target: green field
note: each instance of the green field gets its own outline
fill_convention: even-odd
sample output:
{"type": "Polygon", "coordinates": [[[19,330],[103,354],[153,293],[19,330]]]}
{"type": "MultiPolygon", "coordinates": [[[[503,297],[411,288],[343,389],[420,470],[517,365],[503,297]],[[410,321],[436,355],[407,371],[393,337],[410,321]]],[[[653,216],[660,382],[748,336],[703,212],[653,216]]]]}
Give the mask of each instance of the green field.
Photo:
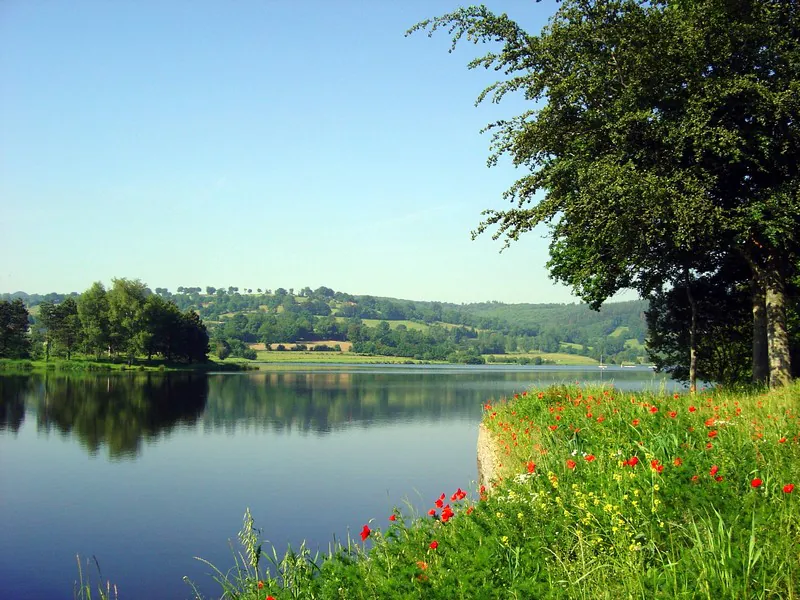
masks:
{"type": "Polygon", "coordinates": [[[550,364],[563,365],[585,365],[590,366],[597,365],[598,361],[588,357],[564,353],[552,353],[531,352],[527,353],[519,353],[499,354],[489,355],[493,356],[496,363],[511,362],[519,358],[528,358],[532,360],[538,357],[550,364]]]}
{"type": "MultiPolygon", "coordinates": [[[[399,320],[389,321],[385,321],[388,323],[391,329],[395,329],[401,325],[405,326],[410,330],[426,331],[431,327],[426,324],[408,320],[399,320]]],[[[379,319],[361,319],[361,322],[365,325],[371,327],[375,327],[384,320],[379,319]]],[[[334,317],[339,322],[345,322],[349,319],[345,317],[334,317]]]]}
{"type": "Polygon", "coordinates": [[[629,332],[629,327],[623,326],[618,326],[610,335],[609,333],[609,337],[619,337],[623,335],[624,334],[629,332]]]}
{"type": "Polygon", "coordinates": [[[294,351],[258,351],[256,362],[284,364],[289,363],[337,363],[360,364],[417,364],[423,362],[404,357],[400,357],[356,354],[351,352],[294,351]]]}

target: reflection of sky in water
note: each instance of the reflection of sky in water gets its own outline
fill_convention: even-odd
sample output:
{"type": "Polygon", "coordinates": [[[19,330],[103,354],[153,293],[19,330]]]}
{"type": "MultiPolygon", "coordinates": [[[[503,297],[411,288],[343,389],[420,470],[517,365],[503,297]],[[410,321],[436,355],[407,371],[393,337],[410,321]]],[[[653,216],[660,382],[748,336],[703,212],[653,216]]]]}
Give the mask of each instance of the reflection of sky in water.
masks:
{"type": "Polygon", "coordinates": [[[206,574],[210,569],[191,558],[199,555],[226,569],[231,563],[227,540],[235,538],[248,505],[265,537],[281,551],[306,539],[312,549],[325,549],[334,536],[356,535],[363,524],[374,518],[373,525],[384,527],[392,507],[407,501],[424,513],[440,493],[452,494],[458,486],[471,489],[476,476],[475,444],[482,403],[546,382],[613,381],[616,388],[661,387],[663,378],[646,370],[609,369],[602,373],[580,369],[427,367],[414,369],[382,366],[211,376],[205,413],[193,424],[181,422],[142,441],[138,455],[111,461],[102,448],[92,456],[76,440],[77,433],[45,432],[30,409],[18,432],[0,431],[0,598],[68,597],[77,574],[74,555],[98,556],[104,576],[121,586],[121,597],[189,597],[190,591],[180,578],[188,574],[209,596],[220,594],[206,574]],[[331,414],[326,408],[353,412],[331,414]]]}

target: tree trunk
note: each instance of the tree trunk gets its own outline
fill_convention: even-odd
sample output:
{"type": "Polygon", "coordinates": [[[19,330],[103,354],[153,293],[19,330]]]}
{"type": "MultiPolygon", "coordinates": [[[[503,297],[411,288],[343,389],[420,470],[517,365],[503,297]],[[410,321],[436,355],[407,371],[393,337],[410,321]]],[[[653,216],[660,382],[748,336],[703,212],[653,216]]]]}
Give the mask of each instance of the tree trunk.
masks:
{"type": "Polygon", "coordinates": [[[767,338],[769,361],[769,379],[770,387],[775,388],[788,385],[791,380],[791,365],[786,317],[786,303],[785,278],[773,259],[765,274],[766,295],[767,338]]]}
{"type": "Polygon", "coordinates": [[[763,384],[767,383],[769,376],[768,347],[767,338],[767,320],[765,287],[762,281],[754,277],[752,283],[752,304],[753,326],[752,357],[752,371],[753,381],[758,384],[763,384]]]}
{"type": "Polygon", "coordinates": [[[697,320],[697,304],[691,290],[691,282],[688,269],[685,274],[687,295],[691,310],[690,337],[690,350],[689,375],[690,391],[695,392],[697,388],[697,342],[696,338],[697,320]]]}

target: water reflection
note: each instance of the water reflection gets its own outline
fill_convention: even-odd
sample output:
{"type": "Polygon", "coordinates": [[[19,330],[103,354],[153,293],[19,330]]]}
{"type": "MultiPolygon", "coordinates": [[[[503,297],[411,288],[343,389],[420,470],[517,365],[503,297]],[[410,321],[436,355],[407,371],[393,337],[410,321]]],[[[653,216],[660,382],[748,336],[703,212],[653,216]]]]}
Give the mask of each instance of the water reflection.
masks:
{"type": "Polygon", "coordinates": [[[365,428],[391,422],[429,422],[461,420],[478,421],[482,403],[533,387],[568,381],[613,382],[618,388],[639,388],[657,381],[649,372],[619,370],[614,373],[582,370],[420,368],[360,368],[316,369],[216,375],[151,373],[94,375],[37,374],[0,377],[0,430],[19,431],[27,410],[34,412],[37,431],[74,436],[91,455],[106,447],[110,458],[133,458],[139,454],[142,444],[169,433],[176,426],[233,432],[243,429],[290,431],[319,435],[355,426],[365,428]]]}
{"type": "Polygon", "coordinates": [[[195,425],[205,409],[208,396],[208,381],[205,375],[185,374],[164,375],[160,374],[65,375],[49,374],[12,377],[0,377],[0,410],[4,424],[13,430],[18,429],[24,418],[25,408],[34,412],[38,432],[50,433],[54,432],[75,437],[92,456],[105,446],[110,457],[116,459],[133,458],[139,454],[142,443],[166,434],[180,424],[195,425]]]}

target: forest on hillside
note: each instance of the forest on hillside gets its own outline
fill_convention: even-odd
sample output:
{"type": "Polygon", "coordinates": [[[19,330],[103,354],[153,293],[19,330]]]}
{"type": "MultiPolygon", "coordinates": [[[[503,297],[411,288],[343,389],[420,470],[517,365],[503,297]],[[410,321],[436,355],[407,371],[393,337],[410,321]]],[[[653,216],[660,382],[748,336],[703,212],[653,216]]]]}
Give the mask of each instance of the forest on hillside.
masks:
{"type": "MultiPolygon", "coordinates": [[[[316,289],[259,289],[178,287],[174,293],[165,288],[150,289],[138,282],[144,301],[149,294],[181,313],[198,315],[208,329],[211,351],[219,358],[233,357],[256,358],[255,345],[263,343],[265,348],[335,350],[338,342],[346,342],[353,352],[427,360],[473,363],[500,360],[520,363],[543,362],[539,354],[565,353],[582,355],[609,363],[639,363],[647,360],[644,345],[647,332],[645,314],[648,304],[643,301],[610,303],[597,312],[579,304],[506,304],[502,303],[458,304],[348,294],[323,286],[316,289]]],[[[0,295],[0,301],[20,300],[30,309],[33,332],[43,331],[41,307],[80,304],[81,297],[98,288],[96,284],[84,293],[38,295],[20,292],[0,295]]]]}

